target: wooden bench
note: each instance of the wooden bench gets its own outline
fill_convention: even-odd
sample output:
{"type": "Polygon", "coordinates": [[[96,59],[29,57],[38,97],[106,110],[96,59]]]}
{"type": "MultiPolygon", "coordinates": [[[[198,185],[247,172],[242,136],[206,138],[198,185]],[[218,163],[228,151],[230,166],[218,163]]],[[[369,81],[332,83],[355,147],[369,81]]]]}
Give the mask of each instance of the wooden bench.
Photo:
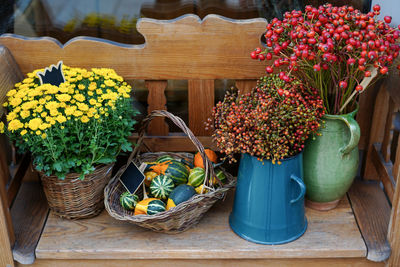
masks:
{"type": "MultiPolygon", "coordinates": [[[[236,236],[229,228],[228,217],[232,204],[233,191],[229,194],[225,202],[219,202],[208,212],[198,226],[179,235],[169,235],[154,233],[124,222],[116,221],[105,212],[94,218],[74,221],[60,219],[48,211],[37,176],[30,166],[29,155],[17,157],[6,140],[2,140],[0,158],[0,266],[18,266],[22,263],[38,266],[153,266],[158,263],[180,266],[192,264],[227,265],[243,266],[251,264],[266,266],[284,265],[309,266],[383,266],[390,255],[390,246],[395,247],[394,237],[398,234],[399,228],[395,214],[398,210],[398,186],[392,201],[392,210],[377,182],[357,181],[347,195],[342,199],[338,208],[328,212],[305,211],[310,225],[303,237],[291,243],[277,246],[267,246],[250,243],[236,236]],[[392,211],[392,220],[390,238],[386,238],[389,218],[392,211]]],[[[188,80],[188,124],[205,146],[213,146],[209,130],[204,129],[204,122],[209,116],[215,101],[214,86],[215,79],[234,79],[237,87],[243,92],[250,90],[255,84],[256,79],[264,74],[264,65],[249,59],[249,51],[260,44],[260,36],[265,31],[266,21],[262,19],[234,21],[211,15],[201,21],[197,16],[189,15],[170,21],[159,21],[144,19],[139,22],[138,29],[146,39],[146,45],[124,45],[92,38],[75,38],[63,46],[52,38],[27,38],[10,35],[0,36],[0,101],[4,102],[6,92],[22,79],[22,74],[63,60],[66,65],[89,68],[102,66],[113,68],[126,79],[143,79],[149,92],[148,101],[148,111],[166,108],[165,88],[168,80],[188,80]]],[[[195,148],[182,134],[170,132],[164,119],[152,121],[147,133],[146,144],[152,151],[191,151],[195,148]]],[[[360,149],[367,149],[374,132],[366,116],[371,116],[376,91],[372,89],[370,94],[363,95],[360,101],[360,115],[358,119],[364,135],[360,143],[360,149]]],[[[399,266],[399,249],[393,251],[389,261],[389,266],[399,266]]],[[[386,103],[382,101],[374,106],[378,108],[386,103]]]]}

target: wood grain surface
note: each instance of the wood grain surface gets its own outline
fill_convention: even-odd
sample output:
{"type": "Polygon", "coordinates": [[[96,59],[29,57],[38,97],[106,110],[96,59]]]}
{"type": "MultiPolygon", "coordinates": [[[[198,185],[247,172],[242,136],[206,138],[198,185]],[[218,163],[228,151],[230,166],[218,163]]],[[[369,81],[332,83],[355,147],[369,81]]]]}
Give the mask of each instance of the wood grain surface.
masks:
{"type": "MultiPolygon", "coordinates": [[[[0,266],[2,266],[9,267],[14,266],[13,256],[12,256],[10,240],[7,223],[7,219],[5,216],[5,212],[7,212],[4,207],[5,205],[2,203],[0,203],[0,266]]],[[[1,198],[0,201],[2,202],[1,198]]]]}
{"type": "Polygon", "coordinates": [[[0,117],[4,114],[4,109],[2,105],[6,99],[6,93],[14,87],[14,84],[22,80],[23,76],[20,70],[13,57],[9,51],[6,47],[0,45],[0,117]]]}
{"type": "Polygon", "coordinates": [[[114,68],[118,74],[127,79],[147,79],[154,80],[177,79],[256,79],[265,74],[265,65],[255,60],[250,59],[250,52],[261,45],[260,38],[268,22],[263,18],[244,20],[230,20],[217,15],[208,15],[201,21],[197,15],[186,15],[176,19],[167,21],[144,18],[139,20],[137,26],[138,31],[143,35],[146,41],[145,45],[127,45],[105,40],[87,37],[75,37],[63,46],[53,38],[46,37],[40,38],[27,38],[8,34],[0,36],[0,43],[10,49],[23,73],[26,73],[38,68],[42,68],[63,60],[65,65],[88,68],[95,67],[105,67],[114,68]]]}
{"type": "Polygon", "coordinates": [[[48,214],[48,206],[46,198],[40,183],[34,182],[27,183],[23,183],[12,208],[11,212],[16,241],[13,248],[13,256],[16,261],[23,264],[32,264],[35,259],[35,249],[48,214]]]}
{"type": "Polygon", "coordinates": [[[252,89],[256,87],[257,83],[257,80],[236,80],[235,83],[235,85],[238,89],[241,94],[245,94],[251,92],[252,89]]]}
{"type": "Polygon", "coordinates": [[[372,148],[371,155],[370,159],[372,164],[374,165],[379,176],[378,176],[384,187],[385,192],[386,192],[391,203],[393,203],[394,188],[392,172],[392,164],[390,161],[386,163],[380,151],[380,144],[375,144],[372,148]]]}
{"type": "MultiPolygon", "coordinates": [[[[146,81],[145,85],[149,92],[147,101],[148,105],[148,115],[154,110],[166,110],[166,102],[165,90],[167,86],[167,80],[163,80],[161,81],[146,81]]],[[[162,116],[158,118],[154,118],[150,123],[148,127],[146,132],[150,135],[168,135],[168,126],[165,122],[165,120],[162,116]]]]}
{"type": "MultiPolygon", "coordinates": [[[[143,146],[143,151],[150,151],[154,152],[159,151],[173,151],[177,152],[182,151],[197,151],[197,150],[192,141],[188,137],[184,136],[144,136],[144,142],[145,146],[143,146]]],[[[196,136],[203,146],[214,150],[214,151],[218,151],[218,149],[210,136],[196,136]]],[[[131,136],[130,139],[131,141],[136,142],[138,137],[136,136],[131,136]]]]}
{"type": "Polygon", "coordinates": [[[300,258],[354,258],[366,256],[366,248],[357,226],[347,198],[342,199],[338,207],[332,211],[322,212],[307,209],[306,214],[309,225],[305,234],[296,241],[282,245],[267,246],[252,243],[242,239],[232,232],[228,223],[228,216],[232,207],[233,196],[232,191],[224,202],[219,202],[204,216],[199,225],[183,233],[175,235],[162,234],[149,231],[123,221],[117,221],[109,216],[105,211],[93,219],[69,221],[54,216],[51,212],[36,250],[37,259],[204,259],[277,259],[300,258]]]}
{"type": "Polygon", "coordinates": [[[369,182],[371,183],[356,180],[353,184],[348,193],[349,198],[362,235],[367,247],[367,259],[378,262],[386,261],[389,257],[391,252],[387,237],[391,208],[387,199],[384,193],[377,182],[369,182]]]}
{"type": "MultiPolygon", "coordinates": [[[[191,260],[180,259],[176,260],[165,259],[157,260],[110,260],[112,259],[104,260],[55,260],[37,259],[31,267],[100,267],[149,267],[160,266],[189,267],[187,266],[196,267],[212,266],[215,267],[269,267],[327,267],[383,267],[385,264],[370,261],[364,258],[337,258],[317,259],[311,258],[309,259],[221,259],[203,260],[199,259],[191,260]]],[[[26,265],[17,264],[16,267],[26,267],[26,265]]]]}
{"type": "Polygon", "coordinates": [[[215,100],[214,91],[214,80],[188,80],[188,95],[189,127],[195,135],[212,135],[212,130],[210,129],[206,130],[205,127],[206,127],[205,123],[207,119],[211,117],[212,109],[214,105],[215,100]]]}

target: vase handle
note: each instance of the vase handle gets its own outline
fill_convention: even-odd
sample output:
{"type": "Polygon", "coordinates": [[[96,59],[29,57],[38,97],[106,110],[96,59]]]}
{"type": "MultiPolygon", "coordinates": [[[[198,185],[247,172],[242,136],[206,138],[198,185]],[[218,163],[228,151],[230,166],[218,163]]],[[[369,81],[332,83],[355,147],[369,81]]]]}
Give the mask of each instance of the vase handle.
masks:
{"type": "Polygon", "coordinates": [[[345,114],[347,115],[340,116],[338,119],[342,120],[347,126],[349,128],[350,132],[350,139],[348,144],[340,149],[342,156],[351,152],[358,144],[360,137],[360,128],[358,124],[354,118],[349,114],[345,114]]]}
{"type": "Polygon", "coordinates": [[[297,175],[292,174],[290,178],[296,182],[299,186],[300,188],[300,192],[299,196],[295,199],[293,199],[289,202],[292,204],[295,203],[304,198],[306,191],[306,187],[303,181],[303,180],[296,176],[297,175]]]}

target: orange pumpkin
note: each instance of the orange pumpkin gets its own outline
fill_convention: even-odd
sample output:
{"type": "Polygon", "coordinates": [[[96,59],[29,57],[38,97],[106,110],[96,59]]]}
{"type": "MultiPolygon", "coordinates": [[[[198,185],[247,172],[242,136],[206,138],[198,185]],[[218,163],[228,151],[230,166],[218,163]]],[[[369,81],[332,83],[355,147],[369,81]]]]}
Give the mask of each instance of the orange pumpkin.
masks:
{"type": "MultiPolygon", "coordinates": [[[[194,165],[195,167],[199,167],[204,168],[203,159],[199,151],[195,154],[194,161],[194,165]]],[[[218,162],[218,158],[216,153],[212,150],[210,149],[205,149],[205,153],[208,158],[214,163],[216,163],[218,162]]]]}

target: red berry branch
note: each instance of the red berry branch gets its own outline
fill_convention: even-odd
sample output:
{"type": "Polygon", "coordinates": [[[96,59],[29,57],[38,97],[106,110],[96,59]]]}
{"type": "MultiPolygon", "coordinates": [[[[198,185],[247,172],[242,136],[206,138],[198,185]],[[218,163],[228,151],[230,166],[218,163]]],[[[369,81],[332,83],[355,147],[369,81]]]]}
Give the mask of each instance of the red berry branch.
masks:
{"type": "Polygon", "coordinates": [[[230,160],[234,162],[233,153],[247,153],[258,158],[272,160],[273,164],[283,159],[297,154],[303,150],[305,141],[310,133],[316,133],[319,126],[319,121],[324,113],[323,104],[316,91],[307,89],[298,81],[294,80],[290,83],[285,83],[276,75],[272,74],[260,79],[257,86],[251,93],[240,95],[234,90],[227,92],[223,101],[218,103],[213,110],[212,119],[209,119],[208,126],[214,128],[213,138],[219,148],[230,160]]]}
{"type": "Polygon", "coordinates": [[[323,100],[326,113],[333,114],[340,114],[354,108],[357,95],[365,90],[368,84],[361,84],[364,77],[369,77],[377,71],[378,75],[386,75],[390,67],[399,54],[400,46],[396,41],[400,35],[398,30],[390,27],[391,17],[386,16],[382,22],[375,17],[380,14],[380,5],[375,5],[372,12],[364,14],[350,6],[335,7],[330,4],[326,4],[317,8],[306,5],[305,12],[297,11],[286,12],[283,21],[275,18],[267,26],[267,30],[265,34],[266,46],[265,50],[257,48],[251,53],[251,57],[261,61],[268,60],[267,73],[271,73],[278,68],[280,72],[279,78],[286,82],[290,82],[293,76],[305,82],[310,88],[317,88],[320,96],[323,100]],[[348,110],[345,109],[347,104],[349,106],[348,110]]]}

